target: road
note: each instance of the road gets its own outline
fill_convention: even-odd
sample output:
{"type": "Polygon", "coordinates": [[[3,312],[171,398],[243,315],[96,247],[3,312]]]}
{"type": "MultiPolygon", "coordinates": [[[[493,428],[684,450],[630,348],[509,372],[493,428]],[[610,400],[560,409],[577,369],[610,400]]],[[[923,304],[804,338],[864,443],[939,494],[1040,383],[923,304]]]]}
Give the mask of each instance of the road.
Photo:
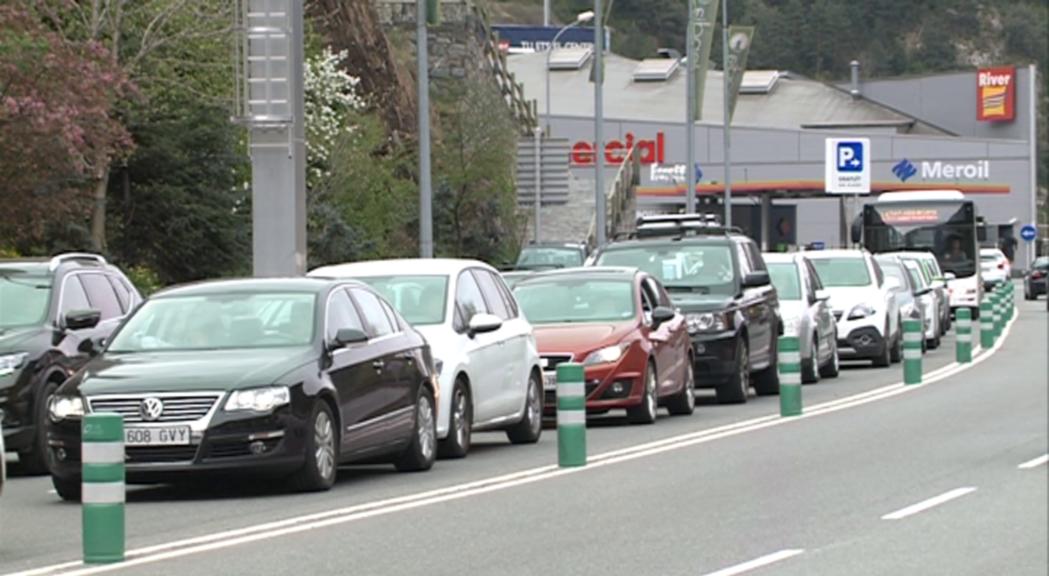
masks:
{"type": "MultiPolygon", "coordinates": [[[[442,461],[428,474],[398,474],[388,467],[346,468],[331,493],[286,495],[276,486],[129,487],[127,512],[130,563],[110,568],[129,574],[536,574],[667,575],[796,574],[1045,575],[1049,570],[1046,465],[1036,460],[1047,453],[1047,316],[1044,302],[1020,303],[1017,318],[1000,348],[962,371],[953,369],[953,337],[925,358],[927,385],[902,387],[902,368],[849,367],[839,379],[804,387],[806,416],[781,420],[776,398],[753,398],[744,406],[718,406],[708,396],[691,418],[662,416],[655,426],[629,426],[617,417],[595,420],[588,429],[591,464],[584,469],[557,469],[555,430],[547,430],[538,446],[510,446],[501,435],[481,434],[466,461],[442,461]]],[[[79,507],[59,502],[46,478],[13,478],[0,503],[0,574],[51,566],[79,559],[79,507]]]]}

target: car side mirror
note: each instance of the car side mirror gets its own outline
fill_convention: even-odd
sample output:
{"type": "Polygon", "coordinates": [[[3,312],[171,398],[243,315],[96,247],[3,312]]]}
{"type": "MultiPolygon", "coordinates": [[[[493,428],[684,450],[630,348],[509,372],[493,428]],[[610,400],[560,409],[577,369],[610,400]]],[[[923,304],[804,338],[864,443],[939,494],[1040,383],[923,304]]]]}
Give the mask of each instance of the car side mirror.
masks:
{"type": "Polygon", "coordinates": [[[943,277],[948,281],[955,280],[957,277],[954,273],[950,272],[946,272],[943,277]]]}
{"type": "Polygon", "coordinates": [[[490,314],[482,313],[478,313],[473,316],[468,323],[468,327],[470,335],[492,332],[498,330],[502,327],[503,321],[498,317],[490,314]]]}
{"type": "Polygon", "coordinates": [[[831,296],[829,292],[825,289],[820,289],[815,291],[815,298],[817,302],[825,302],[829,300],[831,296]]]}
{"type": "Polygon", "coordinates": [[[742,284],[744,288],[754,288],[766,286],[771,283],[770,277],[767,271],[754,271],[756,272],[751,272],[745,275],[742,284]]]}
{"type": "Polygon", "coordinates": [[[355,328],[342,328],[337,331],[334,343],[336,348],[344,348],[351,345],[367,342],[369,338],[367,334],[360,330],[355,328]]]}
{"type": "Polygon", "coordinates": [[[657,328],[663,324],[671,320],[676,316],[676,312],[671,308],[662,306],[658,306],[653,310],[651,315],[653,326],[657,328]]]}
{"type": "Polygon", "coordinates": [[[63,319],[63,326],[68,329],[75,330],[91,329],[97,326],[101,319],[101,311],[92,309],[86,309],[82,310],[73,310],[68,312],[63,319]]]}

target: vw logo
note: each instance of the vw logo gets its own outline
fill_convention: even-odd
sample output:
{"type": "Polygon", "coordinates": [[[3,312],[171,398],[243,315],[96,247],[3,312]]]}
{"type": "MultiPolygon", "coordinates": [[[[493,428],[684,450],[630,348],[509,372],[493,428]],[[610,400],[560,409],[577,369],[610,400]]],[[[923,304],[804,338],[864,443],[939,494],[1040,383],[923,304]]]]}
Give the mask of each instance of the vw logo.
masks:
{"type": "Polygon", "coordinates": [[[163,403],[159,398],[149,397],[142,401],[139,408],[142,419],[146,421],[157,421],[163,413],[164,409],[163,403]]]}

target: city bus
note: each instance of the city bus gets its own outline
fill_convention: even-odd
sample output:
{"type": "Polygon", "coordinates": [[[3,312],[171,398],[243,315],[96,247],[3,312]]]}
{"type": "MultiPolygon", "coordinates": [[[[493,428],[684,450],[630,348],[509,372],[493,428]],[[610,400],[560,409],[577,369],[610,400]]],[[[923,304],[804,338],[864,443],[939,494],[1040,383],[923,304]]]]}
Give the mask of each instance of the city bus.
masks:
{"type": "Polygon", "coordinates": [[[981,276],[975,204],[958,191],[949,190],[935,191],[904,191],[881,194],[875,201],[865,204],[862,213],[853,226],[852,233],[854,243],[861,243],[871,253],[902,251],[919,251],[932,252],[945,276],[952,314],[959,308],[971,308],[974,319],[977,315],[983,289],[981,276]]]}

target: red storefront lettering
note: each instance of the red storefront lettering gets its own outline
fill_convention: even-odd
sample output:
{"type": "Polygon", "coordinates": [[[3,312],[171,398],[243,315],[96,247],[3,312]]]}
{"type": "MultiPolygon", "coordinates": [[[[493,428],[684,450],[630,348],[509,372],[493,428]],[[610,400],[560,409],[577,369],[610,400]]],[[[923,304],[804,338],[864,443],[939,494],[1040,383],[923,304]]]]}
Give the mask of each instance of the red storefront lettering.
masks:
{"type": "MultiPolygon", "coordinates": [[[[665,135],[662,131],[657,133],[655,139],[649,139],[635,140],[634,134],[628,132],[622,141],[617,139],[606,142],[603,151],[604,160],[606,165],[616,166],[621,164],[625,161],[627,151],[634,147],[638,149],[640,163],[644,165],[665,164],[665,135]]],[[[585,141],[580,141],[573,144],[570,151],[570,163],[575,166],[593,166],[595,153],[595,147],[593,143],[585,141]]]]}

